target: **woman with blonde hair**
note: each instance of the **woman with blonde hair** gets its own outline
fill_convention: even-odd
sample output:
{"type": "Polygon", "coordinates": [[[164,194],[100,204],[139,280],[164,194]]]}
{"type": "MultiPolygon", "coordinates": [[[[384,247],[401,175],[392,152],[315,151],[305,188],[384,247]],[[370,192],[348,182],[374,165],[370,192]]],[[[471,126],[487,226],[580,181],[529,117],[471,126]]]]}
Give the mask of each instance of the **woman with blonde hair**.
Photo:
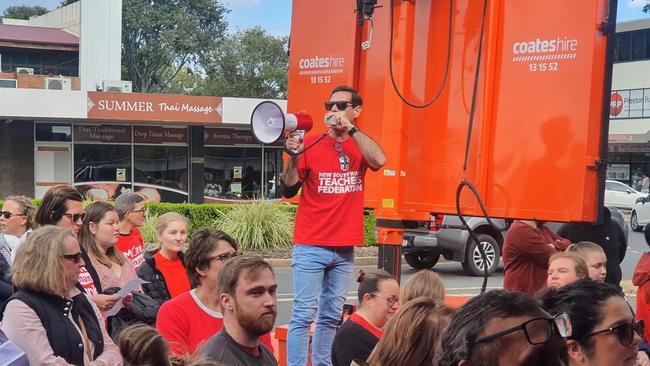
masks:
{"type": "Polygon", "coordinates": [[[454,312],[452,308],[440,304],[431,297],[418,297],[407,302],[400,308],[399,312],[388,321],[384,329],[384,334],[371,354],[367,362],[368,366],[383,366],[402,365],[417,366],[432,365],[434,353],[436,346],[441,335],[446,328],[454,312]]]}
{"type": "Polygon", "coordinates": [[[595,243],[587,241],[584,241],[572,244],[565,251],[575,253],[585,261],[589,274],[589,278],[596,281],[604,282],[607,274],[607,257],[602,247],[595,243]]]}
{"type": "Polygon", "coordinates": [[[79,291],[76,286],[81,269],[84,265],[79,245],[73,233],[69,230],[54,226],[46,226],[34,231],[19,249],[12,268],[12,277],[14,285],[18,290],[0,310],[2,314],[0,329],[7,335],[10,340],[23,349],[32,365],[123,365],[117,346],[111,340],[103,326],[104,321],[97,308],[86,294],[79,291]]]}
{"type": "Polygon", "coordinates": [[[185,266],[183,249],[187,240],[189,220],[183,215],[173,212],[168,212],[157,218],[156,229],[159,244],[159,248],[145,254],[145,261],[138,270],[138,276],[149,283],[143,285],[143,291],[161,304],[191,289],[185,266]]]}
{"type": "Polygon", "coordinates": [[[547,287],[552,288],[559,288],[583,278],[589,278],[589,273],[586,264],[577,254],[570,252],[560,252],[551,256],[549,260],[547,283],[547,287]]]}
{"type": "Polygon", "coordinates": [[[425,269],[426,270],[421,270],[409,277],[409,278],[401,289],[401,301],[405,303],[415,298],[423,296],[433,299],[439,303],[444,303],[445,293],[444,283],[438,274],[431,270],[425,269]]]}

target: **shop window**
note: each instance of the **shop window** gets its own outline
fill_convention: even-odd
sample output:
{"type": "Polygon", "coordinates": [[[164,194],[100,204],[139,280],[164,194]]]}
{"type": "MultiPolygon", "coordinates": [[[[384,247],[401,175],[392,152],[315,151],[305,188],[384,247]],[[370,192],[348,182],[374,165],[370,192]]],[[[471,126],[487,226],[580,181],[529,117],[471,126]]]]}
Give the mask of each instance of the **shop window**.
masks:
{"type": "Polygon", "coordinates": [[[70,125],[48,124],[39,124],[41,123],[35,125],[35,133],[36,141],[53,141],[70,142],[72,139],[72,128],[70,125]]]}
{"type": "Polygon", "coordinates": [[[262,148],[231,147],[205,147],[205,182],[204,195],[208,198],[253,199],[261,197],[262,188],[261,184],[262,156],[262,148]]]}
{"type": "Polygon", "coordinates": [[[140,192],[146,196],[151,201],[174,202],[179,203],[188,201],[188,146],[142,146],[136,145],[134,148],[134,188],[136,192],[140,192]]]}
{"type": "Polygon", "coordinates": [[[644,29],[639,31],[632,32],[631,43],[631,60],[640,60],[644,58],[645,54],[646,33],[644,29]]]}
{"type": "Polygon", "coordinates": [[[74,183],[87,199],[101,200],[110,199],[114,199],[121,193],[126,190],[131,189],[131,145],[92,144],[74,144],[74,183]]]}
{"type": "Polygon", "coordinates": [[[616,34],[617,43],[615,55],[615,61],[620,62],[625,61],[629,61],[631,58],[631,32],[624,32],[616,34]]]}

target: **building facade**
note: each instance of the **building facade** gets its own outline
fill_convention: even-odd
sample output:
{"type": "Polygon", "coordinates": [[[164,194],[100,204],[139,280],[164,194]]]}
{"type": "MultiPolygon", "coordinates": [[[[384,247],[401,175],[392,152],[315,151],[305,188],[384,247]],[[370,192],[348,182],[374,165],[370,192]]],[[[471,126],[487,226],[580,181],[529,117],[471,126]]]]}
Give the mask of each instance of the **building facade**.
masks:
{"type": "Polygon", "coordinates": [[[627,184],[634,188],[639,190],[643,174],[650,175],[650,20],[643,19],[635,21],[619,23],[617,27],[617,42],[615,50],[610,111],[609,132],[609,149],[607,177],[627,184]]]}
{"type": "MultiPolygon", "coordinates": [[[[254,139],[250,126],[250,114],[261,100],[253,99],[131,93],[130,83],[119,79],[120,36],[107,37],[105,29],[121,26],[121,0],[83,0],[42,16],[25,21],[6,21],[0,28],[0,198],[15,193],[40,198],[51,185],[73,184],[90,199],[112,199],[125,190],[139,191],[151,201],[174,202],[216,202],[242,199],[275,198],[280,196],[280,175],[282,168],[282,145],[263,146],[254,139]],[[107,45],[99,51],[96,44],[107,45]]],[[[279,105],[286,109],[286,101],[275,100],[279,105]]]]}

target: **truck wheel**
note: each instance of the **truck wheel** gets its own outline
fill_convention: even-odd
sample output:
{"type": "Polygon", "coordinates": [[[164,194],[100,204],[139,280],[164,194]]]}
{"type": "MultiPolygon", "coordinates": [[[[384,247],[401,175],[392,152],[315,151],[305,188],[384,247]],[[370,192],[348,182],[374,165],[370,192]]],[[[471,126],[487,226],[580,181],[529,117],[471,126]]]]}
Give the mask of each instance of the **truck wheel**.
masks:
{"type": "Polygon", "coordinates": [[[637,213],[634,211],[632,211],[630,221],[630,225],[632,230],[638,232],[642,231],[643,230],[643,226],[641,226],[638,224],[638,220],[637,213]]]}
{"type": "MultiPolygon", "coordinates": [[[[468,241],[465,258],[465,260],[462,265],[466,273],[472,276],[483,276],[484,272],[484,262],[479,249],[475,242],[470,238],[468,241]]],[[[494,272],[498,265],[500,257],[500,250],[497,241],[487,234],[478,234],[477,236],[482,246],[486,256],[488,267],[488,273],[490,274],[494,272]]]]}
{"type": "Polygon", "coordinates": [[[432,268],[438,261],[440,257],[440,252],[430,252],[414,253],[409,253],[404,255],[406,261],[412,268],[417,269],[425,269],[432,268]]]}

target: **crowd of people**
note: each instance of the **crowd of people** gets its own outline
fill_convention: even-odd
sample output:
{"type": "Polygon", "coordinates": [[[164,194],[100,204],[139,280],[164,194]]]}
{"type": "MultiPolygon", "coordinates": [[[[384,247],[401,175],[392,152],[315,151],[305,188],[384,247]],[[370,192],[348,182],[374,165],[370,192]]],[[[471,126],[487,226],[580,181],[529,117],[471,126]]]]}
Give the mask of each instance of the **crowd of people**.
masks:
{"type": "MultiPolygon", "coordinates": [[[[342,316],[348,286],[354,271],[354,246],[363,244],[363,195],[365,170],[379,170],[387,160],[381,147],[355,125],[364,104],[355,89],[343,86],[333,89],[326,104],[325,121],[332,128],[320,137],[289,136],[285,145],[289,157],[282,178],[286,197],[300,193],[292,251],[293,302],[286,343],[287,365],[339,366],[360,365],[381,366],[603,365],[648,366],[648,332],[643,323],[650,320],[650,253],[642,256],[632,280],[639,289],[635,313],[620,288],[621,237],[606,210],[604,222],[594,225],[568,224],[555,233],[541,221],[514,221],[503,242],[504,288],[476,295],[457,308],[447,305],[443,280],[431,269],[414,273],[403,286],[384,270],[358,270],[357,304],[347,319],[342,316]]],[[[20,196],[7,197],[0,213],[0,365],[251,365],[272,366],[278,364],[271,337],[277,314],[277,282],[272,265],[257,256],[243,255],[237,242],[229,234],[211,227],[199,228],[189,235],[189,218],[171,211],[156,218],[156,250],[146,251],[140,230],[145,218],[144,198],[137,193],[123,192],[114,203],[98,201],[84,206],[82,195],[72,186],[57,186],[47,190],[37,210],[30,199],[20,196]]],[[[650,229],[644,234],[650,246],[650,229]]]]}

